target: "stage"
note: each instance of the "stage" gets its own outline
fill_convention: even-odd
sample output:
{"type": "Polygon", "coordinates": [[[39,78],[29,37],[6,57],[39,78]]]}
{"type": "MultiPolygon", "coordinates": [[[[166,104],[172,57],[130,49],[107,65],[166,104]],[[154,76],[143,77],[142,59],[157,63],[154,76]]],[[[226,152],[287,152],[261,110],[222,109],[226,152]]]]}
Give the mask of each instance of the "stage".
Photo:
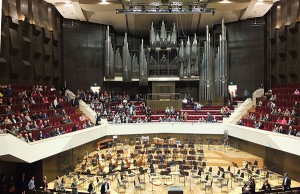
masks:
{"type": "MultiPolygon", "coordinates": [[[[169,186],[180,186],[184,193],[197,194],[206,192],[217,193],[233,193],[231,194],[241,193],[241,186],[248,181],[249,177],[255,175],[255,171],[260,170],[260,173],[256,179],[256,189],[260,189],[263,182],[261,178],[266,176],[267,171],[271,174],[269,180],[272,186],[279,186],[282,182],[282,177],[263,168],[265,163],[262,158],[253,155],[239,150],[226,145],[219,145],[195,144],[193,149],[188,145],[184,145],[180,148],[171,147],[165,148],[152,144],[151,146],[137,145],[125,145],[121,143],[110,148],[92,152],[87,155],[83,153],[83,161],[77,164],[76,169],[67,176],[63,176],[66,181],[66,188],[70,188],[71,178],[80,176],[79,187],[79,191],[86,192],[90,180],[93,180],[95,186],[102,184],[104,178],[103,174],[106,174],[105,179],[110,183],[111,193],[168,193],[169,186]],[[244,177],[243,181],[238,181],[232,176],[237,176],[238,171],[244,172],[244,177]],[[188,176],[181,176],[179,171],[180,165],[184,159],[183,171],[186,172],[188,176]],[[131,169],[130,173],[121,169],[121,163],[131,169]],[[99,157],[101,162],[93,165],[93,158],[99,157]],[[109,172],[109,162],[116,166],[113,171],[109,172]],[[186,150],[187,154],[177,153],[176,149],[186,150]],[[110,155],[112,159],[101,159],[103,153],[104,156],[110,155]],[[153,164],[154,173],[150,171],[150,163],[153,164]],[[212,189],[208,188],[210,183],[213,179],[212,189]],[[134,183],[142,190],[135,189],[134,183]],[[153,161],[148,160],[151,154],[153,158],[153,161]],[[166,175],[165,172],[168,167],[170,171],[166,175]],[[88,168],[92,172],[87,176],[88,168]],[[121,160],[113,160],[118,156],[121,160]],[[244,169],[246,164],[248,164],[248,169],[244,169]],[[139,170],[141,169],[148,172],[144,173],[139,170]],[[199,170],[203,172],[198,177],[199,170]],[[208,174],[208,181],[206,182],[205,178],[208,174]],[[193,170],[196,165],[198,170],[193,170]],[[256,160],[258,165],[254,165],[256,160]],[[125,182],[125,187],[121,186],[125,182]],[[118,184],[118,178],[121,184],[118,184]],[[229,172],[227,167],[230,166],[229,172]],[[164,158],[163,162],[161,158],[164,158]]],[[[292,180],[292,187],[300,186],[298,182],[292,180]]],[[[49,188],[53,187],[54,182],[50,182],[49,188]]],[[[95,187],[98,194],[99,192],[99,187],[95,187]]]]}

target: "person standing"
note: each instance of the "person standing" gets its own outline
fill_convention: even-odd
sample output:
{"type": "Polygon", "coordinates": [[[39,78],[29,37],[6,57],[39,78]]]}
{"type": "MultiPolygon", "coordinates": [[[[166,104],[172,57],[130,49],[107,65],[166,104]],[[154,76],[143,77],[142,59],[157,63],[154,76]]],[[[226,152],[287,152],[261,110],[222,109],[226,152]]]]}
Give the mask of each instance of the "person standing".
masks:
{"type": "Polygon", "coordinates": [[[284,176],[282,186],[284,191],[286,191],[290,189],[291,185],[291,180],[289,176],[288,177],[288,173],[284,173],[284,176]]]}
{"type": "Polygon", "coordinates": [[[60,189],[59,176],[56,176],[56,177],[53,188],[55,191],[59,191],[60,189]]]}
{"type": "Polygon", "coordinates": [[[62,192],[65,192],[65,181],[63,177],[61,180],[60,189],[62,192]]]}
{"type": "Polygon", "coordinates": [[[21,187],[21,194],[25,194],[26,190],[26,180],[25,173],[22,173],[21,177],[21,181],[20,185],[21,187]]]}
{"type": "Polygon", "coordinates": [[[94,184],[92,179],[89,184],[88,189],[89,194],[94,194],[95,193],[95,189],[94,184]]]}
{"type": "Polygon", "coordinates": [[[62,95],[65,96],[66,94],[65,95],[67,88],[67,83],[68,82],[64,81],[62,89],[62,95]]]}
{"type": "Polygon", "coordinates": [[[33,191],[34,189],[35,191],[35,182],[34,181],[35,177],[32,177],[28,184],[28,189],[33,191]]]}
{"type": "Polygon", "coordinates": [[[101,189],[101,194],[107,194],[109,189],[109,184],[106,179],[105,182],[102,184],[101,189]]]}
{"type": "Polygon", "coordinates": [[[74,176],[73,181],[71,185],[72,190],[72,194],[78,194],[78,190],[77,186],[78,188],[77,178],[75,177],[74,176]]]}
{"type": "Polygon", "coordinates": [[[14,194],[16,189],[15,186],[14,175],[11,175],[9,180],[8,183],[8,193],[10,194],[14,194]]]}
{"type": "Polygon", "coordinates": [[[47,178],[48,177],[44,176],[43,181],[43,191],[46,192],[48,191],[48,185],[47,178]]]}

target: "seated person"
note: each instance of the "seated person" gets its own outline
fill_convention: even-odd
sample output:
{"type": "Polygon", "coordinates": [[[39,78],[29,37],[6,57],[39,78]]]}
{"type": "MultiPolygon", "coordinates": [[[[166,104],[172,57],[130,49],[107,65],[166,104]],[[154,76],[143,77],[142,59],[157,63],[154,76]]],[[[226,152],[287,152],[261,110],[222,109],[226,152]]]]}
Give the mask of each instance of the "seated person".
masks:
{"type": "Polygon", "coordinates": [[[269,184],[268,179],[266,179],[261,188],[261,190],[263,190],[267,192],[271,191],[272,189],[271,185],[269,184]]]}
{"type": "Polygon", "coordinates": [[[212,122],[213,120],[213,118],[211,114],[210,113],[209,111],[207,114],[207,118],[206,122],[212,122]]]}
{"type": "Polygon", "coordinates": [[[300,93],[298,89],[296,89],[294,93],[295,95],[299,95],[300,93]]]}

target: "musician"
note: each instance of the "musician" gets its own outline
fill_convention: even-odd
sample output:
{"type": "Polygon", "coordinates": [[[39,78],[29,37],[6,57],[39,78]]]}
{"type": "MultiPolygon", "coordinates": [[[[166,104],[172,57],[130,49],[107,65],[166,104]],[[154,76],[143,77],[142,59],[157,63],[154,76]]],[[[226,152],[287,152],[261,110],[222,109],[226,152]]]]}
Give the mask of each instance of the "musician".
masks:
{"type": "Polygon", "coordinates": [[[254,178],[252,178],[250,179],[249,188],[249,192],[250,194],[254,194],[255,192],[255,186],[256,186],[254,178]]]}
{"type": "Polygon", "coordinates": [[[89,194],[94,194],[95,192],[95,187],[92,179],[89,184],[88,189],[89,194]]]}
{"type": "Polygon", "coordinates": [[[59,191],[60,189],[59,177],[57,175],[55,180],[53,189],[56,191],[59,191]]]}
{"type": "Polygon", "coordinates": [[[291,185],[291,180],[286,172],[285,174],[284,172],[284,176],[282,186],[283,190],[286,191],[290,189],[291,185]]]}
{"type": "Polygon", "coordinates": [[[101,189],[101,194],[108,194],[109,186],[109,184],[106,179],[105,182],[102,184],[101,189]]]}
{"type": "Polygon", "coordinates": [[[263,190],[267,192],[270,192],[272,188],[271,187],[271,186],[268,181],[268,180],[267,178],[262,186],[261,190],[263,190]]]}

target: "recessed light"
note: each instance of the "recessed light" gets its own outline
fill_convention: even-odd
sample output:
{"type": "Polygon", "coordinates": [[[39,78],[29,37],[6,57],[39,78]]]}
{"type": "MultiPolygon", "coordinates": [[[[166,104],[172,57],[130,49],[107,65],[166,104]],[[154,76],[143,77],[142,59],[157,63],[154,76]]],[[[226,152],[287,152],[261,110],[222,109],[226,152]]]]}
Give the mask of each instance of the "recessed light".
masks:
{"type": "Polygon", "coordinates": [[[66,1],[64,4],[64,6],[71,7],[69,6],[73,6],[72,3],[72,1],[66,1]]]}
{"type": "Polygon", "coordinates": [[[231,1],[227,0],[223,0],[218,3],[226,4],[231,3],[233,3],[231,1]]]}
{"type": "Polygon", "coordinates": [[[103,0],[98,4],[105,5],[109,4],[111,3],[107,2],[107,0],[103,0]]]}

